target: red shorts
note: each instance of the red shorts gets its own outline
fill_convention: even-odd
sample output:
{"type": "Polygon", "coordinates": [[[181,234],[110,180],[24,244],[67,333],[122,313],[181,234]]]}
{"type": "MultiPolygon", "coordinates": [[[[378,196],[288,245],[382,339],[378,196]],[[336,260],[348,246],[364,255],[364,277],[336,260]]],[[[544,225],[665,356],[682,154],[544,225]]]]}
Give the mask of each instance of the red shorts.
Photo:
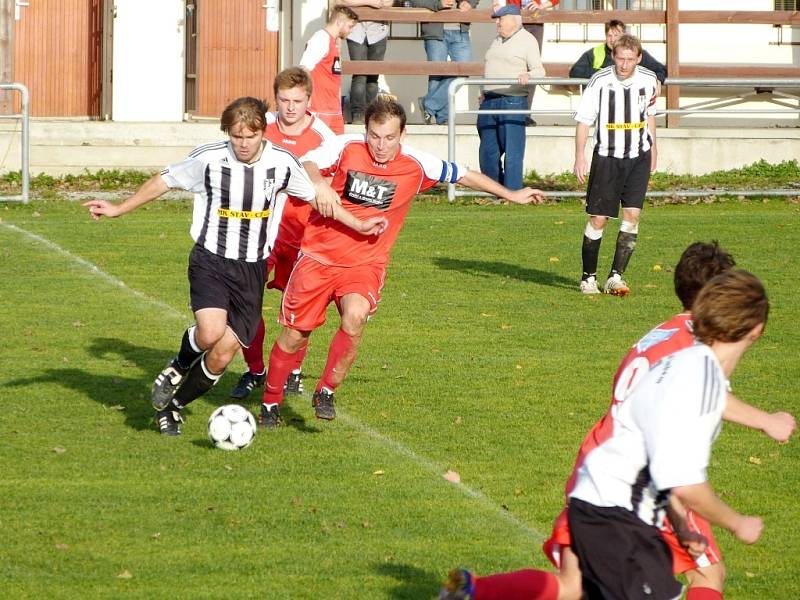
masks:
{"type": "Polygon", "coordinates": [[[676,574],[721,562],[721,555],[709,523],[705,519],[687,509],[687,524],[690,530],[698,532],[707,538],[708,546],[704,554],[695,559],[691,557],[678,540],[668,520],[666,520],[662,529],[662,535],[670,548],[673,559],[673,570],[676,574]]]}
{"type": "Polygon", "coordinates": [[[306,255],[300,255],[290,276],[284,292],[279,319],[280,324],[302,331],[311,331],[325,323],[327,306],[332,302],[339,303],[343,296],[353,293],[361,295],[370,302],[370,316],[376,312],[385,278],[385,265],[365,265],[350,267],[341,267],[324,265],[306,255]]]}
{"type": "Polygon", "coordinates": [[[272,277],[267,284],[266,288],[273,289],[285,290],[290,275],[299,255],[299,248],[287,244],[278,239],[269,255],[267,262],[267,276],[272,272],[272,277]]]}
{"type": "MultiPolygon", "coordinates": [[[[692,530],[698,532],[706,537],[708,541],[708,547],[703,555],[696,559],[692,558],[678,540],[667,519],[662,530],[662,534],[671,551],[673,563],[673,573],[677,574],[718,563],[721,561],[721,555],[709,523],[705,520],[691,511],[687,511],[687,523],[692,530]]],[[[571,538],[567,518],[567,511],[565,507],[554,522],[550,538],[543,543],[543,552],[556,568],[560,568],[561,548],[571,545],[571,538]]]]}

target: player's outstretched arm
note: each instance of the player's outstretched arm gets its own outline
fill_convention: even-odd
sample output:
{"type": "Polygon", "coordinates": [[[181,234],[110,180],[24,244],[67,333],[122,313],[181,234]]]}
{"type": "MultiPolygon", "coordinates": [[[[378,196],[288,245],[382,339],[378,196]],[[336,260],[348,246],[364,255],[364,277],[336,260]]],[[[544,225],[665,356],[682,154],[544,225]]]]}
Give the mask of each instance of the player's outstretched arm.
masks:
{"type": "Polygon", "coordinates": [[[114,218],[126,214],[147,203],[157,198],[170,189],[159,172],[149,179],[131,196],[122,202],[118,204],[102,200],[91,200],[82,204],[87,207],[93,219],[98,220],[103,216],[110,218],[114,218]]]}
{"type": "Polygon", "coordinates": [[[467,170],[467,172],[459,179],[458,183],[479,191],[483,191],[517,204],[530,204],[528,203],[540,204],[545,200],[541,190],[528,187],[513,191],[509,189],[482,173],[471,170],[467,170]]]}
{"type": "Polygon", "coordinates": [[[716,495],[708,482],[676,487],[671,491],[683,505],[692,510],[712,523],[728,529],[732,533],[741,541],[748,544],[752,544],[758,540],[763,529],[763,521],[759,517],[743,515],[737,512],[725,503],[716,495]]]}
{"type": "Polygon", "coordinates": [[[726,407],[722,417],[727,421],[762,431],[775,441],[784,442],[790,438],[796,429],[796,420],[790,413],[782,412],[768,413],[749,404],[739,399],[730,392],[727,397],[726,407]]]}

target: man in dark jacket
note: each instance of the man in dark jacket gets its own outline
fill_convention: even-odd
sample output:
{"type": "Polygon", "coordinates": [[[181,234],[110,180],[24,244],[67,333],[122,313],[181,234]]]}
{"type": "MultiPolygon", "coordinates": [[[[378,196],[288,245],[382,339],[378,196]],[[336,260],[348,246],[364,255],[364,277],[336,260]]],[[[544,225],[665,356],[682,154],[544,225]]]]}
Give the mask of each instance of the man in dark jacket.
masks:
{"type": "MultiPolygon", "coordinates": [[[[472,60],[471,46],[468,23],[459,23],[423,22],[420,26],[428,61],[446,61],[467,62],[472,60]]],[[[448,76],[429,76],[428,81],[428,90],[426,95],[419,98],[418,103],[422,118],[426,124],[446,124],[448,117],[448,87],[453,78],[448,76]]],[[[476,7],[480,0],[411,0],[413,7],[424,8],[434,11],[449,10],[468,11],[476,7]]]]}
{"type": "MultiPolygon", "coordinates": [[[[605,23],[606,42],[585,52],[571,68],[569,72],[569,78],[591,78],[593,74],[602,68],[613,65],[612,49],[617,39],[625,33],[626,25],[621,20],[613,19],[605,23]]],[[[663,84],[667,76],[667,67],[655,59],[646,51],[642,49],[642,59],[640,65],[654,72],[659,84],[663,84]]]]}

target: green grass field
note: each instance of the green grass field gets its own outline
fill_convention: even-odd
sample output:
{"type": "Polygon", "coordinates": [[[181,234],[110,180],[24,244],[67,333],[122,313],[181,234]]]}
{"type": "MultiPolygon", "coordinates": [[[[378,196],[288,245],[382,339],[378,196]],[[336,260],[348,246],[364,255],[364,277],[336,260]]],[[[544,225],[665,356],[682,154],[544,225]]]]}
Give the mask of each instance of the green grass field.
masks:
{"type": "MultiPolygon", "coordinates": [[[[539,547],[562,503],[562,489],[583,434],[607,408],[613,371],[631,344],[654,324],[678,311],[669,269],[689,241],[716,239],[765,282],[773,305],[766,335],[745,358],[731,381],[737,395],[765,409],[797,412],[800,228],[800,206],[782,201],[646,207],[638,245],[626,278],[634,290],[629,298],[583,297],[577,291],[584,212],[577,201],[541,207],[416,203],[396,246],[380,310],[368,327],[356,366],[337,394],[338,419],[330,424],[314,421],[309,395],[287,404],[288,427],[258,434],[252,447],[234,454],[216,450],[205,440],[206,419],[214,407],[224,403],[244,364],[238,358],[216,389],[190,406],[183,437],[165,440],[155,431],[148,397],[152,378],[174,353],[190,318],[186,272],[191,211],[187,202],[158,202],[116,221],[92,222],[79,204],[54,200],[0,206],[0,319],[3,349],[0,376],[0,596],[6,598],[247,598],[425,599],[434,597],[446,570],[462,564],[482,573],[531,566],[549,568],[539,547]],[[444,480],[447,469],[460,473],[461,485],[444,480]]],[[[724,531],[718,535],[728,565],[727,599],[779,599],[800,597],[798,441],[779,446],[758,433],[727,425],[715,445],[710,475],[714,487],[737,509],[765,517],[765,534],[758,544],[745,548],[724,531]]],[[[308,390],[316,384],[333,328],[330,323],[313,335],[306,365],[308,390]]],[[[265,311],[270,345],[276,333],[277,293],[269,291],[265,311]]],[[[602,249],[601,274],[609,267],[616,233],[612,226],[602,249]]]]}

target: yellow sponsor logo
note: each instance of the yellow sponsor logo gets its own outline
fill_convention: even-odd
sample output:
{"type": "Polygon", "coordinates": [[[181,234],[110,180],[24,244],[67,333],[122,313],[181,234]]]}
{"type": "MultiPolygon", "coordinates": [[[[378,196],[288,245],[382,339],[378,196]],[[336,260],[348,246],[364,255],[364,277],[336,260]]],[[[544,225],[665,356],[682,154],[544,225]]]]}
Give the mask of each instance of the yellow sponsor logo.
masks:
{"type": "Polygon", "coordinates": [[[217,211],[217,215],[222,218],[245,219],[247,220],[252,219],[263,219],[269,217],[270,213],[270,210],[258,211],[237,211],[228,209],[218,208],[217,211]]]}
{"type": "Polygon", "coordinates": [[[605,125],[608,130],[626,130],[641,129],[645,127],[646,123],[645,121],[642,121],[634,123],[609,123],[605,125]]]}

